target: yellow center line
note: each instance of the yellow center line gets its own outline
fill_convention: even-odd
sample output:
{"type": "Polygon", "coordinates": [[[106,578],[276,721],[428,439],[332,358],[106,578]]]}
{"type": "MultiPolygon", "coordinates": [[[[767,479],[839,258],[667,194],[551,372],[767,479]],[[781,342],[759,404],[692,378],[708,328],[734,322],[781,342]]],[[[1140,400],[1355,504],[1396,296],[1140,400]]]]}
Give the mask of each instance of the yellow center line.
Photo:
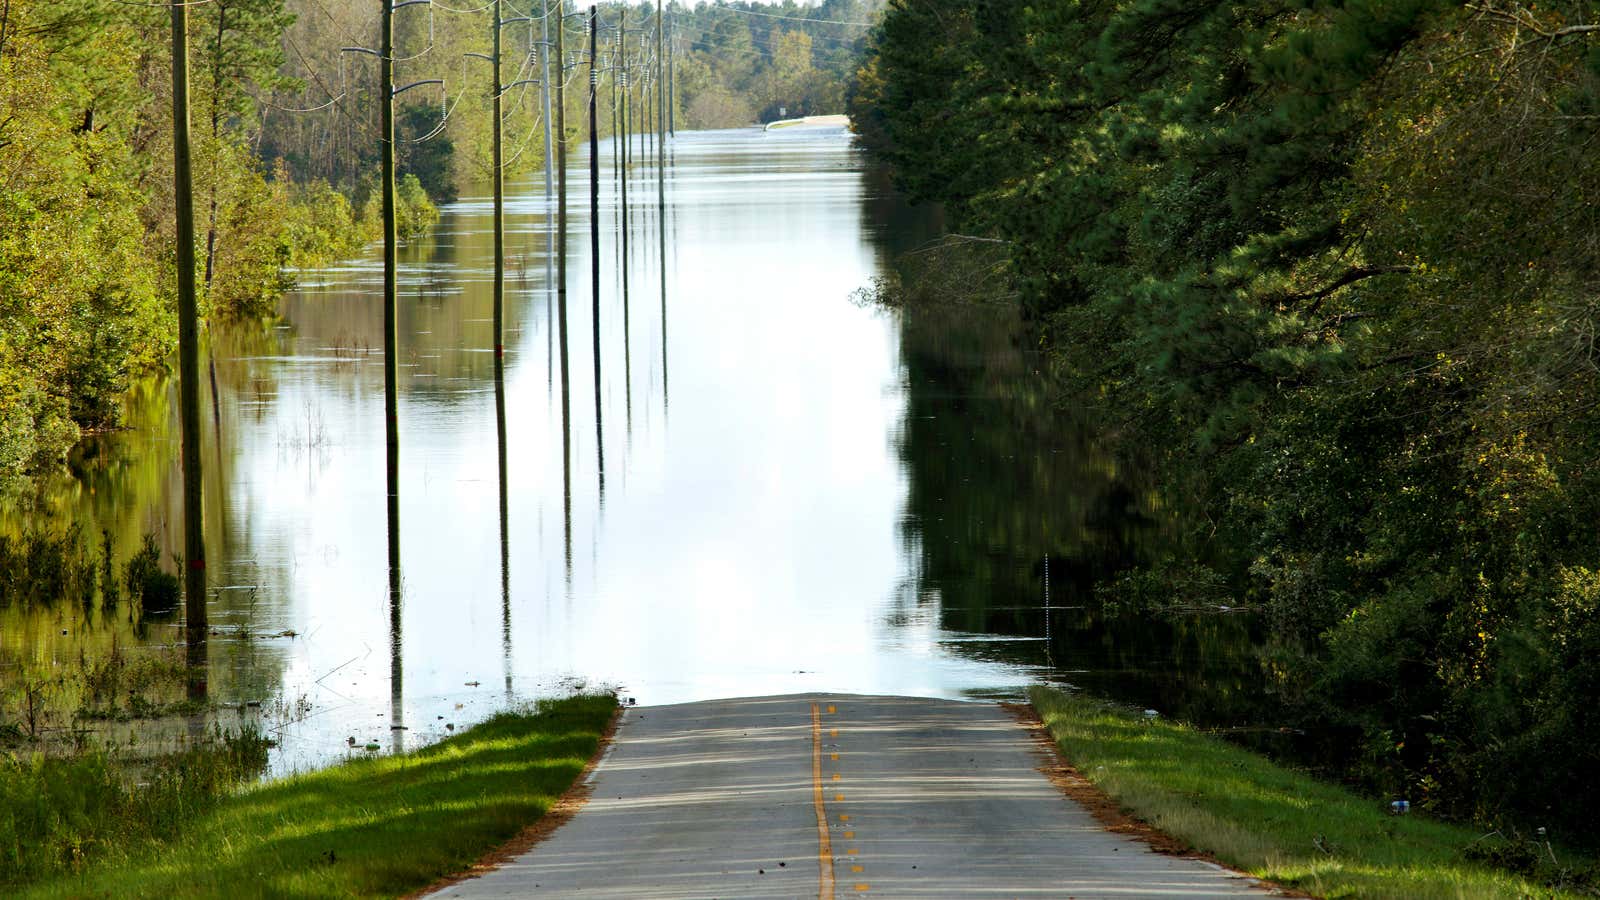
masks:
{"type": "Polygon", "coordinates": [[[819,705],[813,701],[811,705],[813,748],[813,799],[819,839],[819,900],[834,900],[835,895],[833,861],[830,834],[825,812],[821,771],[821,735],[820,712],[819,705]]]}

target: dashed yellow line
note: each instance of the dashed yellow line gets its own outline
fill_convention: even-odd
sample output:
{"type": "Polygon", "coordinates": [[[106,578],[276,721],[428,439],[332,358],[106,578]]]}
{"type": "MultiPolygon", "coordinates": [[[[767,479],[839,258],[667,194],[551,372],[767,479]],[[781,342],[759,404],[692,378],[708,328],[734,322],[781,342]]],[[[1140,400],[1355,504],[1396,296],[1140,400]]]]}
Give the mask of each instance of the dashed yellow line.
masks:
{"type": "MultiPolygon", "coordinates": [[[[835,895],[833,859],[829,829],[824,806],[821,773],[821,731],[819,704],[811,703],[813,747],[813,799],[819,838],[819,900],[834,900],[835,895]]],[[[842,799],[842,795],[837,795],[836,800],[842,799]]],[[[834,711],[831,705],[829,711],[834,711]]]]}

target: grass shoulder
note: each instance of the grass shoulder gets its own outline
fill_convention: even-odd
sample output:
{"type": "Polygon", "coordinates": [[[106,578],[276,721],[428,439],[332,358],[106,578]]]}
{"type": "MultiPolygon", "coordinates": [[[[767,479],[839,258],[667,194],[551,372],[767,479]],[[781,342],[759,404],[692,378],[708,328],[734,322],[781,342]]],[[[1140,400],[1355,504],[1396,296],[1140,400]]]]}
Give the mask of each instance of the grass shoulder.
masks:
{"type": "Polygon", "coordinates": [[[193,819],[176,836],[101,857],[74,874],[22,889],[21,897],[371,897],[404,895],[463,871],[538,820],[570,788],[597,751],[616,710],[615,699],[608,695],[578,697],[543,703],[535,711],[503,713],[446,740],[409,753],[353,760],[327,769],[258,785],[227,797],[193,819]]]}
{"type": "Polygon", "coordinates": [[[1125,812],[1178,842],[1240,870],[1291,889],[1326,898],[1535,897],[1594,896],[1594,864],[1535,841],[1515,841],[1418,815],[1392,816],[1382,803],[1274,763],[1257,754],[1177,722],[1145,718],[1109,703],[1036,686],[1028,697],[1069,764],[1125,812]],[[1523,870],[1514,871],[1488,864],[1491,859],[1523,870]],[[1529,858],[1534,847],[1541,858],[1529,858]]]}

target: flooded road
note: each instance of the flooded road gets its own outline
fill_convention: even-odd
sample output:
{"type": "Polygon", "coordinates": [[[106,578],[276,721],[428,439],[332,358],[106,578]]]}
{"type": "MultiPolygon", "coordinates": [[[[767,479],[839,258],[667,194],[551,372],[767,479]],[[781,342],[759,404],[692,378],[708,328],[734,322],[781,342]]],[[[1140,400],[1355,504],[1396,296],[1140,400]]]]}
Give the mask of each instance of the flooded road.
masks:
{"type": "MultiPolygon", "coordinates": [[[[602,147],[599,331],[593,316],[586,157],[571,160],[565,371],[553,265],[553,219],[537,176],[508,185],[505,367],[497,385],[492,327],[492,204],[476,196],[448,206],[431,234],[401,251],[399,600],[391,602],[384,448],[380,254],[300,276],[276,326],[214,336],[205,484],[212,583],[211,699],[260,718],[278,741],[273,771],[314,768],[375,742],[388,751],[427,742],[519,700],[608,685],[644,704],[817,691],[953,698],[1015,696],[1031,680],[1069,677],[1141,702],[1180,706],[1251,678],[1243,626],[1211,620],[1196,624],[1109,623],[1085,611],[1086,584],[1155,530],[1137,481],[1096,455],[1086,431],[1042,400],[1013,314],[888,313],[852,299],[900,254],[938,232],[932,213],[904,208],[839,128],[682,133],[670,144],[662,209],[651,164],[633,169],[625,224],[609,146],[602,147]]],[[[44,491],[53,514],[110,534],[124,556],[151,530],[171,555],[181,544],[172,387],[153,384],[133,399],[130,431],[85,442],[72,473],[44,491]]],[[[39,619],[2,611],[0,654],[47,662],[119,643],[160,646],[181,640],[175,623],[126,624],[113,616],[39,619]]]]}

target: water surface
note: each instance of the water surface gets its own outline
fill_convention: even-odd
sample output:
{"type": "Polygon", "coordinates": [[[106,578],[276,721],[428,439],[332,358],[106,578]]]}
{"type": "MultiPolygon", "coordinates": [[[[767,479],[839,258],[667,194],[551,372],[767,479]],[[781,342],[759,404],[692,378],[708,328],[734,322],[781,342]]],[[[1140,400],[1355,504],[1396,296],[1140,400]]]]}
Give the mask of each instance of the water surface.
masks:
{"type": "MultiPolygon", "coordinates": [[[[491,323],[492,207],[477,196],[446,206],[439,226],[401,254],[399,596],[391,594],[384,458],[380,255],[301,275],[276,327],[215,335],[213,415],[207,417],[207,536],[213,584],[210,694],[263,720],[279,741],[276,772],[321,765],[370,742],[396,750],[435,738],[507,704],[587,686],[612,686],[643,704],[809,690],[965,698],[1017,696],[1030,681],[1067,678],[1140,701],[1187,709],[1250,682],[1245,628],[1216,618],[1170,624],[1096,617],[1087,603],[1095,578],[1131,560],[1161,525],[1138,478],[1096,452],[1092,430],[1048,403],[1015,315],[995,310],[884,312],[852,296],[938,229],[933,212],[906,208],[838,128],[681,133],[670,146],[662,206],[649,156],[631,174],[625,220],[611,148],[602,146],[598,248],[591,245],[586,158],[572,160],[565,372],[550,211],[538,177],[509,186],[506,354],[498,383],[491,323]],[[597,249],[602,270],[596,323],[590,265],[597,249]]],[[[59,514],[112,531],[125,554],[140,531],[156,530],[171,551],[181,544],[172,387],[155,384],[133,398],[132,431],[87,443],[48,500],[59,514]]],[[[173,624],[17,622],[0,651],[48,660],[114,641],[152,646],[178,641],[173,624]]]]}

